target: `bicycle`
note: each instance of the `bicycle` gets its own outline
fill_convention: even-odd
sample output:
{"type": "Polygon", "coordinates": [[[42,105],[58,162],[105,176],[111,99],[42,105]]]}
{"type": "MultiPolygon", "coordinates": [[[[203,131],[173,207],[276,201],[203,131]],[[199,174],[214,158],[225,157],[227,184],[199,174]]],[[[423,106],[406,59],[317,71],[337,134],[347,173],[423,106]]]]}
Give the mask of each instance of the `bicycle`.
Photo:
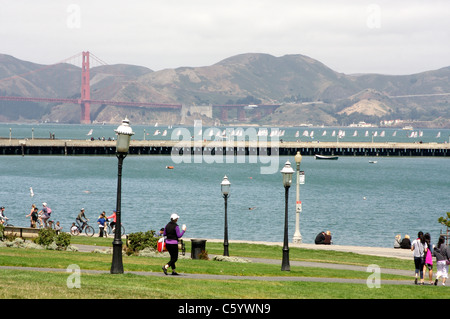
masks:
{"type": "Polygon", "coordinates": [[[8,222],[9,220],[10,219],[5,216],[3,220],[3,221],[2,225],[6,227],[7,226],[13,227],[15,225],[13,225],[8,222]]]}
{"type": "Polygon", "coordinates": [[[91,237],[93,236],[95,232],[93,227],[88,225],[85,221],[81,227],[77,224],[75,222],[75,226],[76,228],[71,227],[71,234],[75,236],[77,236],[84,231],[87,236],[91,237]]]}
{"type": "MultiPolygon", "coordinates": [[[[109,220],[107,223],[107,227],[105,224],[105,233],[110,234],[108,235],[113,235],[115,231],[115,226],[111,227],[109,220]]],[[[125,235],[125,229],[122,223],[121,228],[121,236],[125,235]]]]}

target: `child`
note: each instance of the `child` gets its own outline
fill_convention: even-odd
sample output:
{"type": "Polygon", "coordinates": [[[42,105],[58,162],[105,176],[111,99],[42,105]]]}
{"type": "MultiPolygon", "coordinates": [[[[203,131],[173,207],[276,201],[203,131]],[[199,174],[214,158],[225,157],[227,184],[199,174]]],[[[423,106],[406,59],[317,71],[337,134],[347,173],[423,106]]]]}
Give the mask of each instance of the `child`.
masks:
{"type": "Polygon", "coordinates": [[[57,234],[61,233],[59,232],[62,231],[62,227],[60,226],[60,222],[58,221],[57,220],[55,228],[56,234],[57,234]]]}
{"type": "Polygon", "coordinates": [[[71,228],[70,227],[71,234],[75,234],[78,230],[78,228],[75,224],[75,222],[73,222],[71,228]]]}

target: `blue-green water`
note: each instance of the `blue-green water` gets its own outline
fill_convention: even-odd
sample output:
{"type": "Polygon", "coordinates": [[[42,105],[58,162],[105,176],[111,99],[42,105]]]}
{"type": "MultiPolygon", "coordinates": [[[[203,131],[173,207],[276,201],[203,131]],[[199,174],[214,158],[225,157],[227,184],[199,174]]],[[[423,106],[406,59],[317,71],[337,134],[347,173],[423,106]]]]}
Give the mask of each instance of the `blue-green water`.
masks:
{"type": "MultiPolygon", "coordinates": [[[[450,163],[448,158],[406,157],[381,157],[377,158],[359,157],[340,157],[338,161],[316,161],[313,157],[303,156],[301,170],[305,171],[306,181],[300,188],[300,198],[303,210],[300,216],[300,229],[304,243],[313,243],[315,235],[322,230],[331,230],[335,244],[392,247],[395,234],[415,236],[419,230],[431,233],[432,241],[436,241],[442,226],[436,220],[450,210],[450,163]],[[377,164],[370,164],[370,160],[376,160],[377,164]]],[[[255,163],[249,163],[248,157],[230,162],[208,164],[204,159],[201,163],[173,162],[171,156],[128,156],[124,162],[122,188],[122,203],[123,221],[128,233],[162,228],[168,221],[171,213],[175,212],[180,215],[179,223],[188,225],[187,238],[223,238],[224,224],[224,202],[220,190],[220,183],[226,174],[231,182],[231,195],[228,202],[229,239],[241,240],[282,241],[284,228],[284,191],[280,171],[287,159],[294,164],[294,157],[259,158],[255,163]],[[261,174],[261,167],[269,165],[277,165],[275,174],[261,174]],[[173,165],[175,169],[166,169],[166,165],[173,165]]],[[[6,207],[6,214],[14,225],[28,226],[29,219],[25,218],[34,202],[39,207],[46,201],[53,211],[52,218],[60,221],[66,231],[83,206],[92,225],[103,210],[109,214],[115,208],[117,181],[117,158],[113,156],[0,156],[0,204],[6,207]],[[34,192],[34,197],[30,197],[30,186],[34,192]]],[[[291,241],[295,228],[295,184],[289,191],[289,238],[291,241]]],[[[89,126],[68,126],[79,134],[73,138],[82,138],[89,126]]],[[[75,135],[52,125],[44,129],[62,130],[55,135],[75,135]]],[[[97,126],[106,132],[114,126],[97,126]]],[[[5,125],[1,125],[2,132],[0,136],[4,136],[5,125]]],[[[18,131],[18,125],[12,131],[18,131]]]]}

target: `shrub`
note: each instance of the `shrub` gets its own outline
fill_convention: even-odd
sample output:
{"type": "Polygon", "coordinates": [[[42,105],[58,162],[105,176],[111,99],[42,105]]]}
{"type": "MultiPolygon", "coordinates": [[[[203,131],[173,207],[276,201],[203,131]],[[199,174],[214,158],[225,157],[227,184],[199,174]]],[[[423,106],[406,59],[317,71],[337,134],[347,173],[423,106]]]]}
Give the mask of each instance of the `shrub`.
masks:
{"type": "Polygon", "coordinates": [[[137,252],[142,250],[146,248],[151,248],[156,249],[157,247],[157,242],[159,238],[155,237],[155,230],[151,230],[144,233],[142,232],[132,233],[128,235],[128,249],[134,252],[137,252]]]}
{"type": "Polygon", "coordinates": [[[70,244],[71,239],[71,235],[67,233],[59,233],[55,238],[55,242],[58,248],[59,249],[66,250],[67,248],[70,244]]]}
{"type": "Polygon", "coordinates": [[[52,249],[65,250],[69,247],[71,238],[70,234],[66,233],[61,233],[57,235],[55,230],[48,228],[44,228],[39,230],[38,236],[35,240],[36,243],[45,247],[52,249]]]}
{"type": "Polygon", "coordinates": [[[56,233],[53,229],[49,228],[43,228],[39,230],[38,236],[36,239],[36,243],[40,245],[46,246],[46,247],[51,245],[54,240],[55,235],[56,237],[56,233]]]}

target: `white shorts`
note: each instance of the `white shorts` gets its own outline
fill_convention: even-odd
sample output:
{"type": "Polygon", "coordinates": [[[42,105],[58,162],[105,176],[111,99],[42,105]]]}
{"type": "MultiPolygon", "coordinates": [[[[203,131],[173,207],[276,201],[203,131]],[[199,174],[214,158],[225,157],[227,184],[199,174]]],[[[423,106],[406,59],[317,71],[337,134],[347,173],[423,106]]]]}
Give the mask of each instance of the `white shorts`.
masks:
{"type": "Polygon", "coordinates": [[[444,278],[448,278],[448,265],[447,265],[445,260],[443,261],[438,261],[437,264],[437,269],[436,278],[440,278],[440,277],[444,278]]]}

